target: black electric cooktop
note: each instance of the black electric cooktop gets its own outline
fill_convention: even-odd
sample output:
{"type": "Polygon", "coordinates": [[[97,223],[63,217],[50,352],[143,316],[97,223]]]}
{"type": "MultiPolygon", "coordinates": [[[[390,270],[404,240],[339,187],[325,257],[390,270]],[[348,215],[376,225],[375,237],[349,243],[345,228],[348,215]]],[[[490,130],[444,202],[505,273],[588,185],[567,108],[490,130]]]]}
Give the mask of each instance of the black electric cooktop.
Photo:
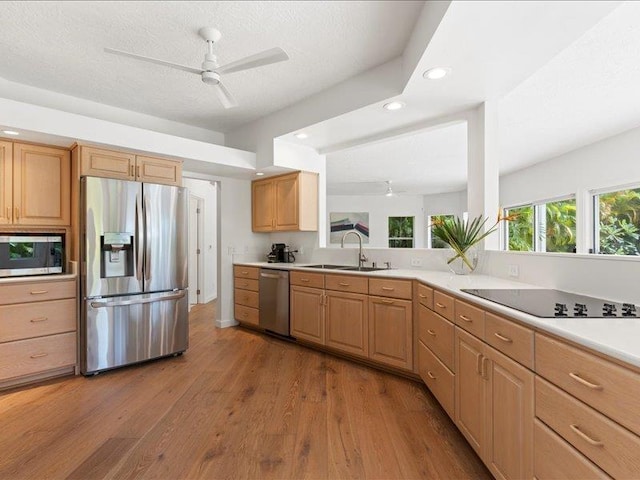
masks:
{"type": "Polygon", "coordinates": [[[499,304],[542,318],[564,317],[569,318],[588,318],[639,317],[640,307],[630,303],[618,303],[607,300],[550,289],[462,289],[462,291],[499,304]]]}

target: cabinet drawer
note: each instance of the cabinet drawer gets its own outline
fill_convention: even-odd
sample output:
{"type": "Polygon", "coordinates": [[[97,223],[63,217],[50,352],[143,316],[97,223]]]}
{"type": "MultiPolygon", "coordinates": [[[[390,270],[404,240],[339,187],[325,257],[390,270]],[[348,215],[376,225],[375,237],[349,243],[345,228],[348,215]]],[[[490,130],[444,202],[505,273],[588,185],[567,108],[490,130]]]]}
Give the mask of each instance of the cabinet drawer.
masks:
{"type": "Polygon", "coordinates": [[[422,305],[419,306],[418,331],[419,340],[425,344],[450,370],[454,371],[454,332],[455,328],[453,324],[422,305]]]}
{"type": "Polygon", "coordinates": [[[259,309],[253,308],[238,304],[235,304],[235,319],[240,322],[248,323],[257,326],[259,323],[259,309]]]}
{"type": "Polygon", "coordinates": [[[290,284],[292,285],[305,286],[315,288],[324,288],[324,274],[317,273],[313,273],[297,271],[290,271],[290,284]]]}
{"type": "Polygon", "coordinates": [[[234,268],[234,277],[241,278],[255,279],[256,281],[259,277],[259,268],[255,267],[241,266],[236,265],[234,268]]]}
{"type": "Polygon", "coordinates": [[[0,344],[0,380],[4,380],[74,365],[76,361],[76,333],[65,333],[61,334],[0,344]]]}
{"type": "Polygon", "coordinates": [[[405,280],[399,280],[375,278],[369,278],[369,295],[383,296],[411,300],[412,298],[412,288],[411,281],[405,280]]]}
{"type": "Polygon", "coordinates": [[[235,289],[234,294],[234,299],[236,304],[238,304],[254,308],[259,308],[259,296],[258,292],[251,291],[239,289],[235,289]]]}
{"type": "Polygon", "coordinates": [[[433,300],[433,310],[437,313],[450,321],[454,321],[454,298],[434,289],[433,300]]]}
{"type": "Polygon", "coordinates": [[[534,353],[534,334],[533,330],[487,312],[485,315],[485,341],[498,350],[530,369],[533,369],[534,353]]]}
{"type": "Polygon", "coordinates": [[[258,280],[251,279],[245,278],[235,278],[234,283],[235,288],[253,291],[258,292],[259,290],[259,284],[258,280]]]}
{"type": "Polygon", "coordinates": [[[485,312],[481,309],[459,300],[455,300],[455,318],[454,320],[455,324],[479,338],[484,340],[484,328],[485,312]]]}
{"type": "Polygon", "coordinates": [[[537,373],[569,393],[636,433],[640,435],[640,415],[638,415],[638,400],[640,396],[640,374],[639,374],[589,353],[543,335],[535,333],[535,365],[537,373]]]}
{"type": "Polygon", "coordinates": [[[434,293],[433,289],[422,284],[418,284],[417,290],[418,294],[418,299],[419,303],[430,309],[433,309],[433,297],[434,293]]]}
{"type": "Polygon", "coordinates": [[[608,476],[540,421],[536,419],[534,423],[534,478],[541,480],[555,480],[559,479],[574,480],[609,479],[608,476]]]}
{"type": "Polygon", "coordinates": [[[351,275],[325,275],[325,288],[328,290],[344,291],[354,293],[368,293],[368,287],[369,279],[366,277],[351,275]]]}
{"type": "Polygon", "coordinates": [[[418,365],[419,374],[434,395],[451,418],[454,418],[454,375],[420,340],[418,343],[418,365]]]}
{"type": "Polygon", "coordinates": [[[0,343],[72,331],[76,331],[76,303],[74,298],[54,301],[0,306],[0,323],[2,327],[0,331],[0,343]]]}
{"type": "Polygon", "coordinates": [[[538,377],[536,381],[536,414],[539,418],[582,453],[614,478],[640,478],[640,438],[571,396],[538,377]]]}
{"type": "Polygon", "coordinates": [[[3,285],[0,289],[0,305],[35,302],[76,297],[76,285],[75,280],[68,280],[66,281],[38,282],[30,283],[22,283],[3,285]]]}

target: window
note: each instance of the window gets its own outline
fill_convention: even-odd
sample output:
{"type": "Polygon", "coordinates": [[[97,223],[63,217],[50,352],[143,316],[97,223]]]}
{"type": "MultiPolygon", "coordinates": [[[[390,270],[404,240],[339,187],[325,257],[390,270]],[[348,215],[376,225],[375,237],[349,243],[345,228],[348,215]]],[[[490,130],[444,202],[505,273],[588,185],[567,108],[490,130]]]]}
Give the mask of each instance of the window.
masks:
{"type": "Polygon", "coordinates": [[[447,218],[453,218],[455,215],[433,215],[428,217],[428,221],[429,229],[428,233],[429,237],[428,244],[430,248],[450,248],[447,242],[441,239],[436,235],[432,234],[431,226],[434,221],[443,220],[447,218]]]}
{"type": "Polygon", "coordinates": [[[388,217],[389,244],[389,248],[413,248],[414,244],[414,217],[388,217]]]}
{"type": "Polygon", "coordinates": [[[596,253],[623,255],[640,255],[640,188],[635,188],[597,194],[593,196],[594,200],[594,244],[596,253]]]}
{"type": "Polygon", "coordinates": [[[575,252],[576,246],[576,203],[574,198],[530,204],[507,209],[503,212],[507,216],[516,215],[515,219],[507,222],[505,230],[505,244],[507,250],[518,251],[559,252],[575,252]]]}

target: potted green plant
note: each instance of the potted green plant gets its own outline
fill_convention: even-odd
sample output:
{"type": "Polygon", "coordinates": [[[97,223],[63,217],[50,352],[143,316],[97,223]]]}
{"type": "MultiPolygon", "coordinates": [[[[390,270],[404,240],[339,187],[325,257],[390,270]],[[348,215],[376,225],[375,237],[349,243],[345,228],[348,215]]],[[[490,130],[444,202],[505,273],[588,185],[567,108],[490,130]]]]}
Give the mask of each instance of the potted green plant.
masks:
{"type": "Polygon", "coordinates": [[[486,237],[497,230],[499,223],[504,220],[513,220],[515,216],[503,217],[500,213],[495,223],[489,229],[483,230],[488,219],[481,216],[466,221],[458,216],[445,216],[438,217],[431,223],[432,234],[436,236],[449,245],[453,251],[453,255],[447,259],[447,263],[452,271],[457,274],[466,274],[474,271],[477,265],[477,252],[475,246],[486,237]]]}

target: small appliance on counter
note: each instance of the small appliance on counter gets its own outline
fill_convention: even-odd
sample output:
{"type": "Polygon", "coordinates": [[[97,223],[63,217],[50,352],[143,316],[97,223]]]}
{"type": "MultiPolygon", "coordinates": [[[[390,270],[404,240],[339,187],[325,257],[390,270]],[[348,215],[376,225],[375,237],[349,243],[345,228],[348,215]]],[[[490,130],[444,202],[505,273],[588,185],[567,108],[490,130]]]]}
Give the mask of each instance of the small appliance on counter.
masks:
{"type": "Polygon", "coordinates": [[[274,243],[271,247],[271,252],[267,254],[267,258],[269,263],[291,263],[295,262],[295,258],[294,253],[297,253],[297,250],[291,251],[289,248],[289,246],[283,243],[274,243]]]}
{"type": "Polygon", "coordinates": [[[4,234],[0,236],[0,277],[4,277],[51,274],[58,274],[63,272],[64,242],[64,235],[47,233],[16,233],[14,234],[4,234]]]}

